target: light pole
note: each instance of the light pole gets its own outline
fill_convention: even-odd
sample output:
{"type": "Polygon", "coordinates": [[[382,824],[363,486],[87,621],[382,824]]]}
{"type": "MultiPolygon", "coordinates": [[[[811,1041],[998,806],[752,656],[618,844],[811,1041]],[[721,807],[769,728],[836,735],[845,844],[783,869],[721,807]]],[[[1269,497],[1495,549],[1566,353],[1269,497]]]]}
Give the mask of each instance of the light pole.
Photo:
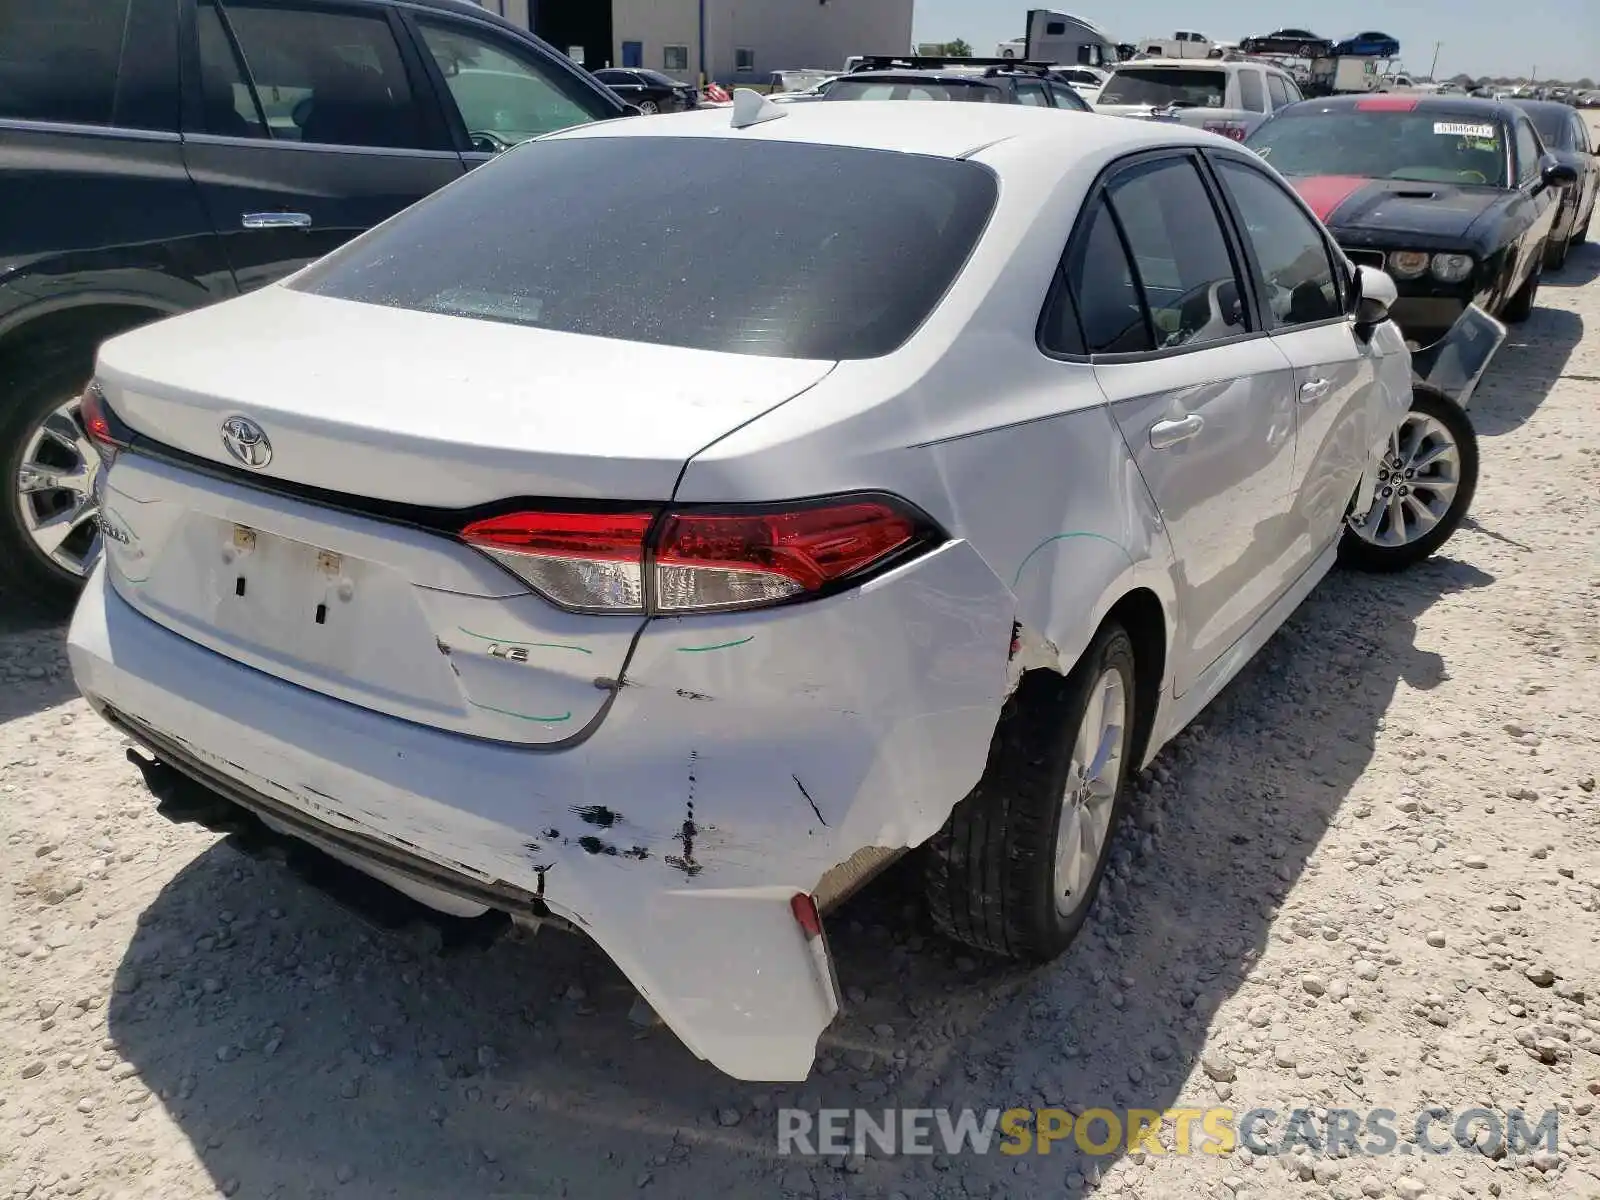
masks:
{"type": "Polygon", "coordinates": [[[698,63],[699,85],[702,92],[707,85],[708,77],[706,66],[706,9],[705,0],[698,0],[698,63]]]}
{"type": "Polygon", "coordinates": [[[1430,82],[1437,82],[1436,71],[1440,50],[1442,46],[1442,42],[1436,42],[1433,58],[1430,68],[1429,77],[1430,82]]]}

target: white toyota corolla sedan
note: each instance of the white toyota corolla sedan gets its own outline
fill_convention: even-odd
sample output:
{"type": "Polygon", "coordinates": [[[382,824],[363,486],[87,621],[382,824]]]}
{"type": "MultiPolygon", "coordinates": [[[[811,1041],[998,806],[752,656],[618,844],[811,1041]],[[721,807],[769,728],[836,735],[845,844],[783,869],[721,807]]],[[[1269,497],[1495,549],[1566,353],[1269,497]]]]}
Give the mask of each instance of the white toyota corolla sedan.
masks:
{"type": "Polygon", "coordinates": [[[800,1080],[841,1001],[819,916],[901,852],[922,847],[932,917],[956,940],[1001,955],[1042,961],[1062,951],[1087,916],[1127,780],[1225,685],[1344,553],[1369,567],[1396,567],[1431,552],[1453,527],[1470,444],[1448,417],[1397,435],[1412,396],[1409,353],[1385,313],[1392,283],[1348,264],[1297,196],[1258,158],[1224,139],[1168,125],[993,105],[769,105],[750,93],[730,109],[592,124],[520,146],[280,284],[113,339],[102,348],[85,418],[103,453],[106,546],[70,629],[71,663],[84,695],[156,760],[147,773],[190,815],[224,810],[314,845],[443,912],[567,924],[595,939],[693,1052],[740,1079],[800,1080]]]}

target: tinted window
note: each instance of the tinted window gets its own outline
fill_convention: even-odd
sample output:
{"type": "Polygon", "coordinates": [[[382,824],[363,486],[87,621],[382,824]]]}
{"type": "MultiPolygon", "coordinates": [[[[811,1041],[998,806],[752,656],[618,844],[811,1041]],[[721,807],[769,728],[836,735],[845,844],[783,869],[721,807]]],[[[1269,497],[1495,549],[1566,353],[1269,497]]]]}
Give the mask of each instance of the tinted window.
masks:
{"type": "Polygon", "coordinates": [[[253,138],[266,138],[268,134],[257,108],[256,96],[246,80],[235,51],[214,5],[204,2],[197,11],[197,25],[203,98],[203,127],[206,132],[219,136],[253,138]]]}
{"type": "Polygon", "coordinates": [[[1517,156],[1518,164],[1518,182],[1524,184],[1532,181],[1538,175],[1538,161],[1541,156],[1541,146],[1533,128],[1526,119],[1516,121],[1517,156]]]}
{"type": "Polygon", "coordinates": [[[1581,117],[1574,115],[1571,118],[1571,135],[1575,146],[1580,152],[1587,153],[1592,152],[1592,146],[1586,124],[1581,117]]]}
{"type": "Polygon", "coordinates": [[[1536,129],[1541,139],[1547,147],[1555,148],[1564,146],[1569,113],[1561,109],[1542,108],[1525,110],[1536,129]]]}
{"type": "Polygon", "coordinates": [[[1070,87],[1058,84],[1050,84],[1050,90],[1058,108],[1069,109],[1076,111],[1091,111],[1089,104],[1075,91],[1070,87]]]}
{"type": "MultiPolygon", "coordinates": [[[[1097,201],[1068,254],[1067,277],[1072,303],[1076,305],[1082,328],[1082,343],[1089,354],[1150,351],[1154,344],[1119,229],[1108,204],[1102,199],[1097,201]]],[[[1073,353],[1071,342],[1057,333],[1058,344],[1046,347],[1073,353]]],[[[1045,331],[1047,337],[1052,323],[1058,331],[1063,314],[1057,310],[1045,331]]]]}
{"type": "Polygon", "coordinates": [[[1342,108],[1330,111],[1289,111],[1259,126],[1245,141],[1283,174],[1298,176],[1340,175],[1434,182],[1504,186],[1506,181],[1506,152],[1501,125],[1477,116],[1441,111],[1383,111],[1342,108]]]}
{"type": "Polygon", "coordinates": [[[1238,75],[1242,107],[1248,111],[1259,112],[1267,111],[1261,73],[1253,70],[1241,70],[1238,75]]]}
{"type": "Polygon", "coordinates": [[[1043,107],[1049,107],[1049,101],[1044,84],[1040,82],[1027,80],[1018,80],[1015,84],[1018,102],[1022,104],[1043,107]]]}
{"type": "Polygon", "coordinates": [[[1290,103],[1298,103],[1304,99],[1303,95],[1295,82],[1291,79],[1279,77],[1287,93],[1290,103]]]}
{"type": "Polygon", "coordinates": [[[1266,84],[1271,104],[1274,110],[1285,106],[1290,102],[1283,77],[1270,74],[1266,78],[1266,84]]]}
{"type": "Polygon", "coordinates": [[[0,117],[106,126],[120,123],[116,112],[118,74],[128,28],[131,0],[3,0],[0,4],[0,117]]]}
{"type": "Polygon", "coordinates": [[[917,82],[859,79],[841,79],[828,88],[825,94],[827,100],[901,100],[936,101],[1003,102],[1000,90],[988,84],[930,80],[917,82]]]}
{"type": "Polygon", "coordinates": [[[1309,217],[1278,183],[1259,171],[1230,159],[1219,159],[1215,165],[1238,210],[1265,284],[1265,299],[1276,328],[1342,317],[1343,307],[1325,239],[1309,217]]]}
{"type": "Polygon", "coordinates": [[[1241,292],[1228,246],[1211,200],[1196,167],[1185,159],[1169,159],[1138,165],[1118,175],[1108,187],[1109,199],[1123,230],[1150,317],[1158,350],[1234,336],[1247,331],[1241,292]]]}
{"type": "Polygon", "coordinates": [[[371,236],[355,241],[309,268],[293,285],[300,290],[356,301],[617,339],[763,356],[829,359],[873,357],[888,353],[910,336],[951,285],[985,226],[998,189],[989,170],[968,161],[773,140],[663,137],[559,139],[525,144],[401,213],[371,236]]]}
{"type": "Polygon", "coordinates": [[[516,56],[484,34],[462,24],[422,18],[417,21],[426,46],[438,64],[463,123],[476,149],[494,149],[593,120],[609,113],[598,97],[584,96],[581,102],[561,89],[553,66],[516,56]]]}
{"type": "Polygon", "coordinates": [[[1147,68],[1117,68],[1098,96],[1098,103],[1112,105],[1149,105],[1164,106],[1175,103],[1198,107],[1223,107],[1226,87],[1226,74],[1218,70],[1155,67],[1147,68]]]}
{"type": "Polygon", "coordinates": [[[424,145],[419,112],[387,21],[382,15],[227,3],[223,6],[263,108],[268,131],[272,139],[364,147],[416,148],[424,145]]]}

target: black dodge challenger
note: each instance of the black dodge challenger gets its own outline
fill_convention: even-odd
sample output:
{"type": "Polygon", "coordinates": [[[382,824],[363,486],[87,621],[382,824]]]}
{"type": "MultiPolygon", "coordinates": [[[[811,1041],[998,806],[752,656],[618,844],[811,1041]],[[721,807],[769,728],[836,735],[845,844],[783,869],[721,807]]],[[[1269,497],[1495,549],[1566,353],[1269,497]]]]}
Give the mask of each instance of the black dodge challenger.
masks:
{"type": "Polygon", "coordinates": [[[1512,323],[1526,319],[1533,307],[1563,188],[1574,183],[1575,171],[1548,154],[1526,113],[1512,105],[1464,97],[1380,94],[1316,99],[1284,107],[1257,128],[1245,142],[1287,178],[1330,231],[1353,263],[1383,268],[1395,280],[1400,299],[1391,311],[1409,341],[1425,346],[1447,331],[1470,303],[1512,323]]]}

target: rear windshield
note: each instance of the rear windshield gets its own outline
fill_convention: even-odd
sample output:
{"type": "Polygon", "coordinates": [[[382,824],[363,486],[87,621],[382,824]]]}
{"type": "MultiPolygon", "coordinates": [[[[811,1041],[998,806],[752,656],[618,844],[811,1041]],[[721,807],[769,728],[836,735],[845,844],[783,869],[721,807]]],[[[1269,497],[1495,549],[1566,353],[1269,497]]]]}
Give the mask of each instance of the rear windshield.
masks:
{"type": "Polygon", "coordinates": [[[1299,176],[1332,175],[1504,187],[1507,179],[1507,155],[1499,122],[1447,111],[1365,111],[1353,108],[1321,111],[1310,105],[1303,116],[1290,109],[1260,126],[1245,142],[1283,174],[1299,176]]]}
{"type": "Polygon", "coordinates": [[[998,195],[990,170],[972,162],[903,153],[777,141],[642,136],[563,139],[525,143],[306,269],[290,286],[307,293],[374,304],[623,340],[771,357],[857,359],[888,354],[907,339],[940,301],[981,235],[998,195]]]}
{"type": "Polygon", "coordinates": [[[905,100],[983,102],[1001,102],[1003,98],[998,88],[985,83],[938,80],[900,81],[879,79],[840,79],[827,88],[824,96],[829,100],[905,100]]]}
{"type": "Polygon", "coordinates": [[[1145,68],[1120,67],[1114,72],[1095,101],[1101,105],[1151,105],[1163,107],[1176,103],[1185,106],[1219,108],[1223,106],[1226,92],[1226,73],[1218,70],[1161,67],[1145,68]]]}

